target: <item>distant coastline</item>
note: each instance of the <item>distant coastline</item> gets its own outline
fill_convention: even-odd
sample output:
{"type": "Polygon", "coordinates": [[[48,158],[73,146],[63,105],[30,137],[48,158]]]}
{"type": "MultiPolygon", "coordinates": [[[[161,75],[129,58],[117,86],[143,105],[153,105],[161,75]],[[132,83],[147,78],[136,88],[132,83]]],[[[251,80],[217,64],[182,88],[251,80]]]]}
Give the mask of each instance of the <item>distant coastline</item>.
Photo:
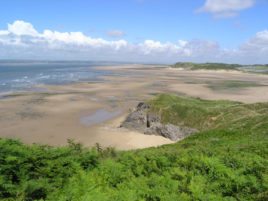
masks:
{"type": "Polygon", "coordinates": [[[191,70],[233,70],[252,73],[257,73],[268,74],[268,64],[255,64],[249,65],[235,64],[217,63],[202,63],[184,62],[178,62],[175,64],[170,66],[173,68],[179,68],[191,70]]]}

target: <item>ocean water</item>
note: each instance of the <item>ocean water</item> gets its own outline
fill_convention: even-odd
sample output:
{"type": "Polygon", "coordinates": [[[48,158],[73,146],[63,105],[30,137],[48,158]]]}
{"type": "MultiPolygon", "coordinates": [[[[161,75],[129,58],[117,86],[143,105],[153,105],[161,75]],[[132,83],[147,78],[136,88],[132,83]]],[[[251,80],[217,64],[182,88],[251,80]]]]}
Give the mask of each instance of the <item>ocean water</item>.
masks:
{"type": "Polygon", "coordinates": [[[0,61],[0,94],[22,91],[29,91],[38,90],[37,85],[42,84],[53,84],[53,85],[70,83],[84,81],[96,81],[101,80],[100,76],[106,75],[110,75],[113,73],[108,71],[95,69],[94,67],[107,65],[111,65],[111,63],[98,62],[78,61],[0,61]]]}

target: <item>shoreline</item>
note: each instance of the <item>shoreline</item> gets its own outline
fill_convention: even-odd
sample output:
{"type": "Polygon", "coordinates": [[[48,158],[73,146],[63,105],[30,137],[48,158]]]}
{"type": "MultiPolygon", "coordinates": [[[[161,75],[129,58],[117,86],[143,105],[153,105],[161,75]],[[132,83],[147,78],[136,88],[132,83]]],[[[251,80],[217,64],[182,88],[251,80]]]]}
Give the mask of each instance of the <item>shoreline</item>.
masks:
{"type": "Polygon", "coordinates": [[[96,68],[121,72],[124,76],[117,75],[109,76],[102,76],[104,82],[83,82],[60,85],[43,85],[44,92],[35,92],[16,94],[0,99],[0,113],[1,111],[0,124],[1,130],[0,137],[17,138],[27,143],[39,143],[59,146],[67,144],[67,139],[73,139],[78,142],[82,142],[86,146],[93,146],[98,143],[105,147],[112,146],[120,150],[136,149],[172,143],[174,142],[160,136],[146,135],[131,131],[122,128],[118,128],[125,115],[140,102],[151,98],[158,93],[170,93],[214,100],[222,99],[226,99],[248,103],[261,102],[268,102],[268,76],[252,74],[240,72],[228,72],[175,70],[151,65],[139,65],[107,66],[96,68]],[[122,112],[91,126],[83,125],[80,121],[81,117],[94,115],[99,110],[105,110],[112,113],[119,110],[122,112]]]}

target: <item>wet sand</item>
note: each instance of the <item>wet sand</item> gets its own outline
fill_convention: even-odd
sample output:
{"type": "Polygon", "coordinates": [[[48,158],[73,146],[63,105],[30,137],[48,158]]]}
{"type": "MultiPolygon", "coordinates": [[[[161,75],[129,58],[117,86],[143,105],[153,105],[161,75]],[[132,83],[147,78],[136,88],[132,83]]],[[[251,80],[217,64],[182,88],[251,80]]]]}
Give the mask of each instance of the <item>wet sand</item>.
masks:
{"type": "Polygon", "coordinates": [[[84,144],[86,146],[93,146],[98,143],[105,147],[109,146],[113,146],[119,149],[132,149],[148,147],[171,143],[173,142],[160,136],[146,135],[128,130],[123,128],[119,128],[120,124],[131,109],[141,101],[147,100],[151,98],[157,93],[174,93],[180,95],[185,95],[207,99],[225,99],[239,101],[247,103],[260,102],[264,102],[268,101],[268,75],[251,74],[234,71],[191,71],[140,65],[126,65],[123,66],[97,67],[100,69],[108,69],[119,73],[117,76],[109,76],[103,77],[104,81],[95,83],[87,82],[73,84],[52,86],[38,86],[47,92],[24,93],[14,94],[0,100],[0,137],[17,138],[27,143],[37,143],[53,145],[65,145],[68,139],[73,139],[84,144]],[[227,87],[222,87],[225,83],[227,87]]]}

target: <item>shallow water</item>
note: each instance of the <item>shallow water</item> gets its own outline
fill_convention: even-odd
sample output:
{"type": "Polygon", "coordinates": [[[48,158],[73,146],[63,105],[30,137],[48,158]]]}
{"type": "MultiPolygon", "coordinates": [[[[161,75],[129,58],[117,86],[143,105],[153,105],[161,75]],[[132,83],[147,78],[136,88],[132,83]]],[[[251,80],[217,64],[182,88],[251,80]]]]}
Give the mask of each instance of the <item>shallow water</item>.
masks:
{"type": "Polygon", "coordinates": [[[119,110],[113,111],[111,112],[104,109],[99,109],[93,114],[81,117],[80,119],[80,123],[87,126],[90,126],[105,122],[121,114],[123,112],[119,110]]]}
{"type": "Polygon", "coordinates": [[[112,73],[110,71],[98,70],[92,67],[107,65],[106,63],[97,62],[67,61],[4,61],[0,61],[0,93],[6,92],[27,91],[31,91],[36,90],[34,86],[41,84],[63,84],[81,81],[96,81],[101,80],[100,77],[104,75],[109,75],[112,73]]]}

